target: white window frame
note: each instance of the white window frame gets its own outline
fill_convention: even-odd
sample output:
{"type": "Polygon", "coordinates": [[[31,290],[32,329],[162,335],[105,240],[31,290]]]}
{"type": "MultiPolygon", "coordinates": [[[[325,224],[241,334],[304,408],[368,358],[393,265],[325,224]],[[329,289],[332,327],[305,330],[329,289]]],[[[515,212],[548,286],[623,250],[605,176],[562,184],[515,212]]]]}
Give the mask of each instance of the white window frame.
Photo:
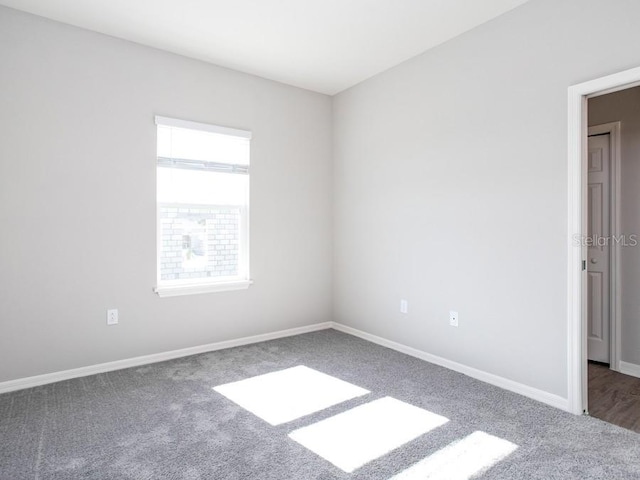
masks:
{"type": "MultiPolygon", "coordinates": [[[[241,274],[236,277],[226,277],[222,279],[208,278],[190,280],[170,281],[161,281],[161,268],[160,257],[162,241],[161,236],[160,203],[156,198],[156,226],[157,248],[156,252],[157,282],[154,291],[161,297],[220,292],[247,289],[253,282],[250,278],[250,247],[249,242],[250,238],[249,225],[250,186],[247,190],[246,203],[241,210],[240,219],[238,262],[238,269],[241,274]]],[[[236,129],[214,125],[160,116],[155,116],[155,122],[157,126],[167,126],[215,133],[245,138],[250,140],[252,135],[250,131],[236,129]]],[[[247,175],[249,174],[247,166],[247,175]]]]}

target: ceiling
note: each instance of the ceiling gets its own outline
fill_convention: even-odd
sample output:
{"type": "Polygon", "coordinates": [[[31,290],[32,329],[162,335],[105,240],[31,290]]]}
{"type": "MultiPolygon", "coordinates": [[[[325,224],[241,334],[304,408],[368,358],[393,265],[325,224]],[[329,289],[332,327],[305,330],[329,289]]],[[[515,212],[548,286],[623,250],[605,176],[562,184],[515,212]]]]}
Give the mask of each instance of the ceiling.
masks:
{"type": "Polygon", "coordinates": [[[66,23],[292,85],[331,95],[339,92],[479,25],[524,3],[529,0],[104,0],[0,0],[0,4],[66,23]]]}

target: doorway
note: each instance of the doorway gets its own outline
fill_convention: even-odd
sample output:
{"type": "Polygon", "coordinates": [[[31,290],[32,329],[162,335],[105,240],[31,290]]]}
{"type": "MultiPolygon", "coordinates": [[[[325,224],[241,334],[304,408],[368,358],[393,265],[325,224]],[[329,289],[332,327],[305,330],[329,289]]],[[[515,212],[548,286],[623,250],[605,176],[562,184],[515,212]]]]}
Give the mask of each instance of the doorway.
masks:
{"type": "MultiPolygon", "coordinates": [[[[569,409],[576,414],[589,412],[589,377],[596,388],[602,388],[602,381],[612,375],[630,373],[621,348],[623,334],[621,322],[621,252],[634,240],[629,233],[620,231],[621,125],[618,118],[613,117],[594,119],[588,117],[590,102],[602,102],[607,95],[640,86],[640,67],[570,87],[569,94],[569,235],[572,240],[569,250],[568,269],[568,395],[569,409]]],[[[625,392],[636,396],[638,415],[640,420],[640,379],[637,375],[628,382],[620,382],[625,392]]],[[[632,254],[640,256],[640,248],[636,248],[632,254]]],[[[638,89],[638,105],[640,114],[640,89],[638,89]]],[[[629,249],[623,262],[628,262],[629,249]]],[[[626,355],[634,356],[627,348],[626,355]]],[[[627,205],[640,204],[632,201],[627,205]]]]}
{"type": "Polygon", "coordinates": [[[639,343],[629,340],[636,337],[637,309],[633,298],[640,287],[640,276],[635,273],[634,263],[640,260],[640,251],[637,247],[636,232],[640,230],[638,198],[635,193],[640,183],[636,174],[640,170],[640,86],[626,89],[588,99],[587,202],[587,324],[588,393],[588,413],[592,416],[640,432],[640,379],[627,369],[628,363],[637,364],[639,356],[633,354],[639,343]],[[627,336],[623,351],[621,339],[623,334],[627,336]]]}

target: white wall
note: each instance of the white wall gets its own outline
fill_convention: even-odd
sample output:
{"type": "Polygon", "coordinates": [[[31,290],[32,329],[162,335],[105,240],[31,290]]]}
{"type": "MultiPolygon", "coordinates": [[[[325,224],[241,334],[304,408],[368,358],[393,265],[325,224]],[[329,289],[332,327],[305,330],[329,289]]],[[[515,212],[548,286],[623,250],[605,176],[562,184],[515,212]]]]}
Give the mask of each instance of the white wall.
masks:
{"type": "Polygon", "coordinates": [[[332,320],[558,395],[566,396],[566,265],[569,242],[566,230],[567,186],[567,86],[640,64],[639,2],[632,0],[533,0],[521,7],[332,98],[0,8],[0,381],[332,320]],[[155,113],[252,130],[252,276],[256,283],[247,291],[159,299],[152,291],[155,279],[155,113]],[[105,309],[120,308],[121,325],[105,327],[105,309]],[[460,328],[448,327],[448,310],[460,311],[460,328]],[[398,314],[399,298],[409,299],[409,315],[398,314]]]}
{"type": "MultiPolygon", "coordinates": [[[[589,125],[597,125],[617,121],[621,121],[621,226],[621,233],[627,236],[636,235],[636,239],[640,241],[640,86],[618,92],[589,99],[589,125]]],[[[621,361],[640,365],[640,294],[640,245],[630,246],[621,247],[621,298],[622,344],[621,361]]]]}
{"type": "Polygon", "coordinates": [[[334,319],[345,324],[566,398],[567,394],[567,251],[571,248],[567,231],[567,88],[573,84],[640,65],[639,2],[631,0],[533,0],[527,4],[338,95],[334,102],[334,319]],[[448,310],[459,310],[460,328],[448,327],[448,310]],[[409,315],[398,313],[400,298],[409,300],[409,315]]]}
{"type": "Polygon", "coordinates": [[[331,320],[331,98],[13,11],[0,7],[0,382],[8,380],[331,320]],[[155,142],[155,114],[252,130],[251,251],[253,286],[245,291],[159,299],[152,291],[156,277],[155,142]],[[120,309],[120,326],[106,327],[106,308],[120,309]]]}

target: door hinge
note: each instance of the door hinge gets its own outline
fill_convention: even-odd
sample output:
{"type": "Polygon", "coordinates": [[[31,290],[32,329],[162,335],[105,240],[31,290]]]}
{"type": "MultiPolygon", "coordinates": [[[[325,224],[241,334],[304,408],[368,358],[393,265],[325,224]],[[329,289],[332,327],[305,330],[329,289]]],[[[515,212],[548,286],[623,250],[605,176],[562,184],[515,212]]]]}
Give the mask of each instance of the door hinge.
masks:
{"type": "Polygon", "coordinates": [[[582,260],[582,269],[583,271],[586,270],[586,260],[582,260]]]}

